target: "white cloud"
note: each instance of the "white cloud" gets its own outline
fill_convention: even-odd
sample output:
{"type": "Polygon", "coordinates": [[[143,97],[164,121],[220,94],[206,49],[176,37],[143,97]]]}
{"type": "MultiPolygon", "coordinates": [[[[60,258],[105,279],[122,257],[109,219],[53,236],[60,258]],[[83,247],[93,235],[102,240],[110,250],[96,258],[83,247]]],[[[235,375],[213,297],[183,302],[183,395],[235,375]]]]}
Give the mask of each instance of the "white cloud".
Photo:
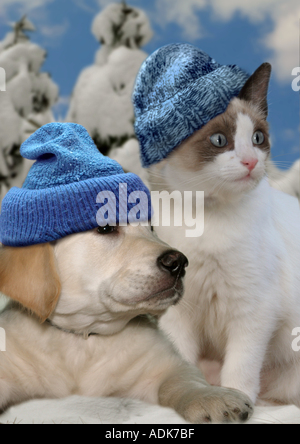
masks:
{"type": "Polygon", "coordinates": [[[98,8],[96,4],[92,6],[85,1],[87,0],[73,0],[76,5],[83,10],[89,13],[91,13],[95,14],[98,12],[98,8]]]}
{"type": "Polygon", "coordinates": [[[69,27],[69,22],[65,20],[62,24],[51,24],[49,18],[47,8],[48,4],[58,0],[0,0],[0,18],[6,22],[11,22],[19,19],[24,14],[29,16],[36,28],[37,32],[38,32],[47,39],[48,46],[55,45],[60,37],[65,34],[69,27]]]}
{"type": "Polygon", "coordinates": [[[207,0],[156,0],[156,13],[155,15],[157,20],[160,24],[162,26],[169,23],[177,23],[182,29],[184,37],[193,40],[203,37],[204,32],[197,13],[198,12],[207,6],[207,0]]]}
{"type": "Polygon", "coordinates": [[[274,68],[274,73],[279,81],[291,81],[291,72],[294,67],[299,65],[298,53],[299,43],[299,29],[300,9],[299,0],[195,0],[156,0],[156,12],[157,22],[161,24],[166,23],[176,23],[181,27],[184,37],[190,40],[198,40],[206,31],[210,32],[201,21],[201,11],[210,9],[215,19],[229,22],[237,13],[244,17],[248,18],[252,23],[260,25],[265,19],[271,19],[273,23],[273,27],[272,31],[264,35],[261,41],[257,41],[258,45],[262,45],[271,51],[271,62],[274,68]]]}
{"type": "MultiPolygon", "coordinates": [[[[283,135],[285,139],[289,141],[299,137],[299,131],[296,130],[298,129],[286,128],[287,129],[283,130],[283,135]]],[[[299,150],[299,147],[298,148],[299,150]]]]}
{"type": "Polygon", "coordinates": [[[265,46],[273,51],[273,55],[270,61],[272,64],[278,80],[282,81],[289,80],[291,83],[293,78],[291,74],[293,68],[299,66],[299,30],[300,6],[297,0],[297,4],[294,4],[294,8],[290,10],[286,8],[282,7],[282,14],[278,14],[276,17],[274,30],[266,36],[264,42],[265,46]]]}
{"type": "Polygon", "coordinates": [[[279,4],[283,2],[282,0],[218,0],[211,0],[210,2],[217,17],[221,18],[224,20],[228,20],[232,19],[234,15],[238,12],[243,16],[247,17],[253,22],[259,22],[265,19],[279,4]]]}
{"type": "Polygon", "coordinates": [[[114,0],[98,0],[97,2],[99,6],[99,7],[103,8],[107,6],[109,4],[114,3],[118,3],[114,0]]]}
{"type": "Polygon", "coordinates": [[[53,25],[43,25],[39,27],[39,30],[43,36],[50,38],[58,38],[65,34],[69,27],[69,22],[65,21],[61,24],[53,25]]]}
{"type": "Polygon", "coordinates": [[[294,67],[299,66],[299,30],[300,8],[299,0],[236,0],[228,0],[225,2],[222,0],[212,0],[213,9],[216,16],[224,20],[230,20],[237,11],[243,16],[246,17],[253,23],[258,23],[270,17],[274,24],[273,30],[264,36],[261,42],[266,48],[272,51],[272,55],[270,61],[272,63],[275,75],[279,81],[291,81],[291,72],[294,67]]]}
{"type": "Polygon", "coordinates": [[[54,0],[1,0],[0,7],[0,16],[9,17],[10,13],[12,9],[16,10],[20,14],[24,14],[29,12],[40,7],[42,7],[49,3],[53,1],[54,0]]]}

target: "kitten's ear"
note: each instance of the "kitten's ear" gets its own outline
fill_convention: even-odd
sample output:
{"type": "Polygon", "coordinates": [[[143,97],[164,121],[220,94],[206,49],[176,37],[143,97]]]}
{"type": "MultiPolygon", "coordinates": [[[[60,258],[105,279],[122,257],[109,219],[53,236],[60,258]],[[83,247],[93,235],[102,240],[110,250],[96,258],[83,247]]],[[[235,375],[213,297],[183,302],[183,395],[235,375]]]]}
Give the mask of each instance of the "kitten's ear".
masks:
{"type": "Polygon", "coordinates": [[[53,246],[47,243],[24,247],[4,247],[0,248],[0,291],[36,314],[44,322],[55,308],[61,291],[61,285],[55,261],[53,246]]]}
{"type": "Polygon", "coordinates": [[[263,113],[266,119],[268,115],[268,109],[267,96],[272,66],[268,63],[263,63],[250,77],[245,84],[239,94],[238,98],[246,101],[251,102],[258,106],[263,113]]]}

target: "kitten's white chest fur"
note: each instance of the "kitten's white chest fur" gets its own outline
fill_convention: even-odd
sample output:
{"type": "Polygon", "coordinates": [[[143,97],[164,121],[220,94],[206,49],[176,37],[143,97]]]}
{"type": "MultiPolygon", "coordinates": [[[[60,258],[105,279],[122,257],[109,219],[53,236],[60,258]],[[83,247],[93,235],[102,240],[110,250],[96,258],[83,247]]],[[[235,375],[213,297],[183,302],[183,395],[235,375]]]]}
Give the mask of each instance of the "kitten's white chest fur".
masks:
{"type": "MultiPolygon", "coordinates": [[[[251,327],[251,315],[264,324],[279,325],[285,312],[290,311],[290,329],[288,338],[290,342],[292,329],[297,325],[297,321],[293,320],[295,307],[288,307],[290,296],[297,293],[297,285],[300,290],[300,278],[296,272],[294,283],[289,274],[296,270],[290,256],[297,257],[300,265],[300,249],[295,250],[295,245],[286,245],[280,229],[280,218],[276,219],[268,203],[269,198],[276,200],[278,213],[288,215],[293,207],[297,211],[297,200],[289,197],[288,204],[277,202],[281,196],[271,188],[265,180],[252,192],[253,196],[247,204],[220,216],[215,211],[205,210],[205,227],[203,236],[197,239],[184,237],[184,227],[157,228],[158,235],[188,256],[190,264],[187,270],[184,299],[178,306],[172,307],[162,320],[162,324],[167,331],[172,331],[173,317],[179,318],[182,324],[186,323],[181,330],[176,323],[172,334],[185,357],[196,364],[199,357],[224,360],[229,329],[231,323],[238,319],[250,330],[255,329],[256,322],[251,327]],[[193,339],[185,337],[185,331],[193,329],[193,339]],[[261,311],[261,306],[267,306],[267,310],[261,311]]],[[[293,228],[293,238],[297,236],[296,222],[293,228]]],[[[289,354],[291,346],[288,342],[287,347],[289,354]]],[[[298,320],[300,326],[300,309],[298,320]]]]}
{"type": "Polygon", "coordinates": [[[206,132],[202,130],[188,139],[165,160],[150,170],[152,189],[189,191],[204,190],[206,198],[204,232],[201,238],[185,238],[185,227],[156,227],[158,236],[181,251],[188,257],[190,264],[187,270],[184,298],[178,305],[170,308],[161,320],[161,326],[171,337],[186,359],[196,364],[200,358],[217,360],[222,363],[221,384],[241,390],[255,400],[260,391],[263,397],[300,405],[300,357],[292,348],[292,330],[300,325],[300,213],[298,200],[270,187],[265,176],[269,145],[266,139],[263,145],[258,143],[257,129],[266,134],[259,109],[241,100],[234,99],[223,116],[218,117],[204,127],[206,132]],[[222,126],[228,142],[222,152],[209,151],[207,135],[222,126]]]}

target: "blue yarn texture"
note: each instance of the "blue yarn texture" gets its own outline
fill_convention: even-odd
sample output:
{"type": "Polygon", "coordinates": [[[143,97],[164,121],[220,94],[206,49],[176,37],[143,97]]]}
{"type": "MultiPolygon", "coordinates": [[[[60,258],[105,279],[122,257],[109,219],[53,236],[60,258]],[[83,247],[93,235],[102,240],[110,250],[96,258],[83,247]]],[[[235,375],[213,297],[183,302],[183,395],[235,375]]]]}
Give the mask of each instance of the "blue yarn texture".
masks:
{"type": "Polygon", "coordinates": [[[140,212],[140,222],[151,219],[151,197],[148,189],[137,175],[130,173],[125,173],[117,162],[101,154],[98,150],[85,128],[80,125],[71,123],[51,123],[42,127],[26,140],[21,147],[21,155],[27,159],[36,160],[30,170],[22,188],[13,187],[3,199],[0,218],[0,242],[7,246],[26,246],[53,241],[74,233],[86,231],[98,227],[97,212],[103,205],[107,205],[107,223],[112,224],[115,219],[110,217],[116,214],[116,222],[120,223],[120,214],[122,214],[122,222],[128,223],[128,213],[136,205],[128,202],[128,197],[134,191],[143,191],[148,199],[147,208],[140,212]],[[115,201],[104,200],[97,204],[97,195],[102,191],[109,191],[114,193],[115,201]],[[119,201],[119,184],[126,184],[127,191],[126,202],[123,198],[119,201]],[[110,207],[116,203],[116,208],[110,207]]]}
{"type": "Polygon", "coordinates": [[[190,44],[171,44],[158,49],[144,61],[137,76],[132,98],[136,115],[135,130],[140,146],[142,166],[147,167],[165,158],[185,139],[201,128],[216,116],[223,113],[232,99],[237,96],[249,77],[247,73],[235,65],[221,65],[204,52],[190,44]]]}

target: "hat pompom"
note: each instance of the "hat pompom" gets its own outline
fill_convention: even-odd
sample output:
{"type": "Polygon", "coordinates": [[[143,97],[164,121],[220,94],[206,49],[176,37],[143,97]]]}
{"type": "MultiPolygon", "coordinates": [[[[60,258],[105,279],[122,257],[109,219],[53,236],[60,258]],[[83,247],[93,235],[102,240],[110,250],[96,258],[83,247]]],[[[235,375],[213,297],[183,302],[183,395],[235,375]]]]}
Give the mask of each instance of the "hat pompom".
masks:
{"type": "Polygon", "coordinates": [[[65,124],[61,123],[52,123],[44,126],[39,129],[22,144],[21,149],[21,155],[26,158],[32,160],[36,160],[31,169],[24,183],[23,188],[30,189],[42,189],[51,188],[60,185],[64,185],[88,179],[92,177],[102,177],[111,175],[124,173],[120,165],[116,162],[101,154],[93,142],[86,129],[80,125],[72,123],[65,124]]]}

